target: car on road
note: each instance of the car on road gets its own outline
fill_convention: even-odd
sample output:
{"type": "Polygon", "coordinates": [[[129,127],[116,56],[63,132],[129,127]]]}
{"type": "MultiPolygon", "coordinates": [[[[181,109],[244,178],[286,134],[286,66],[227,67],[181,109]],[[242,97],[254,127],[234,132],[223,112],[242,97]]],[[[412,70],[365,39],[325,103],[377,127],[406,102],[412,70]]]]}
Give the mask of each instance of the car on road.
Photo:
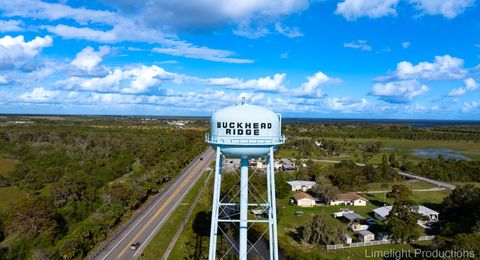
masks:
{"type": "Polygon", "coordinates": [[[137,241],[137,242],[131,244],[130,249],[131,250],[137,250],[139,247],[141,243],[137,241]]]}
{"type": "Polygon", "coordinates": [[[203,160],[203,157],[200,157],[200,160],[203,160]]]}

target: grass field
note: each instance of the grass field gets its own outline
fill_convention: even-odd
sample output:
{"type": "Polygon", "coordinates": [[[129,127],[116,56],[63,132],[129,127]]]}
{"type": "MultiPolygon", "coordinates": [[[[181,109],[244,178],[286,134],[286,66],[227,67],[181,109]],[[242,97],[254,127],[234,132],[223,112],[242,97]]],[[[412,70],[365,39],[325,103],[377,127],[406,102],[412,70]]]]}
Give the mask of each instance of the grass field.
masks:
{"type": "MultiPolygon", "coordinates": [[[[380,138],[371,139],[361,138],[346,138],[345,140],[353,147],[358,147],[359,144],[371,142],[382,142],[383,146],[392,150],[384,150],[383,152],[388,153],[394,152],[400,156],[407,156],[407,158],[414,160],[422,158],[411,155],[412,150],[426,148],[445,148],[455,150],[464,155],[474,160],[480,160],[480,147],[478,143],[456,140],[410,140],[402,139],[380,138]]],[[[277,154],[277,158],[294,158],[297,153],[296,150],[281,148],[277,154]]],[[[351,150],[347,156],[340,156],[328,157],[328,159],[338,160],[347,159],[355,159],[351,150]]],[[[372,158],[369,162],[374,163],[381,163],[382,151],[381,153],[372,158]]],[[[341,138],[327,138],[339,142],[344,140],[341,138]]],[[[319,156],[315,156],[315,158],[320,158],[319,156]]]]}
{"type": "MultiPolygon", "coordinates": [[[[330,215],[338,211],[342,208],[346,208],[346,206],[319,206],[311,208],[304,208],[288,204],[288,197],[279,201],[278,206],[280,210],[278,229],[279,235],[279,240],[283,246],[289,247],[289,250],[300,250],[310,256],[318,254],[333,259],[337,257],[341,259],[366,259],[365,250],[387,250],[392,249],[397,250],[401,249],[410,250],[414,250],[413,246],[408,244],[404,245],[384,245],[347,249],[331,250],[327,251],[325,245],[306,245],[295,240],[294,237],[298,235],[297,228],[307,221],[313,216],[322,212],[330,215]],[[304,212],[303,216],[296,216],[294,213],[298,211],[304,212]]],[[[412,197],[416,202],[420,204],[436,210],[440,210],[441,204],[444,198],[449,195],[451,191],[429,191],[427,192],[413,192],[412,197]]],[[[365,194],[361,195],[368,199],[367,206],[350,206],[349,208],[364,217],[369,218],[373,218],[372,210],[385,204],[393,204],[392,199],[387,198],[384,203],[384,193],[376,193],[374,194],[365,194]]],[[[422,188],[427,188],[428,184],[420,182],[413,185],[413,187],[422,188]]],[[[332,217],[329,221],[340,223],[344,223],[339,220],[332,217]]],[[[379,184],[371,184],[373,188],[379,184]]]]}
{"type": "MultiPolygon", "coordinates": [[[[188,194],[184,198],[181,203],[175,211],[171,215],[154,237],[144,251],[144,255],[142,259],[160,259],[164,254],[176,232],[179,227],[184,220],[184,218],[188,211],[196,196],[201,189],[205,183],[202,177],[192,188],[188,194]]],[[[168,259],[180,259],[178,258],[173,258],[171,257],[168,259]]],[[[172,250],[172,255],[175,254],[172,250]]],[[[195,217],[195,214],[191,215],[195,217]]]]}

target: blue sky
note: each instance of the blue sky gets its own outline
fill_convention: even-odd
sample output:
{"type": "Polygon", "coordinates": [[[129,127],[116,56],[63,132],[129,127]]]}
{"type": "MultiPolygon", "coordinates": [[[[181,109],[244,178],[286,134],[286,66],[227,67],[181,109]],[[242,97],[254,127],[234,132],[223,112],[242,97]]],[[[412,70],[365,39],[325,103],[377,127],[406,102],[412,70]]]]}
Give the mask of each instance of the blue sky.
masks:
{"type": "Polygon", "coordinates": [[[209,0],[102,0],[98,1],[66,0],[53,1],[17,0],[0,2],[0,113],[109,114],[156,115],[209,115],[212,110],[236,103],[244,97],[252,103],[266,106],[287,116],[343,118],[456,119],[480,119],[480,3],[474,0],[265,0],[261,1],[209,0]]]}

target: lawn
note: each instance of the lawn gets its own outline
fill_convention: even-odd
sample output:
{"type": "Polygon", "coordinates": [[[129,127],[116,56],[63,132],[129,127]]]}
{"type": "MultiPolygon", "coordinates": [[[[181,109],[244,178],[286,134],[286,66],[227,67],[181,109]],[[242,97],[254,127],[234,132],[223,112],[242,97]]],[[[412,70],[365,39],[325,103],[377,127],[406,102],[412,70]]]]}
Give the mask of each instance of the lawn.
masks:
{"type": "MultiPolygon", "coordinates": [[[[332,250],[327,251],[325,245],[319,245],[313,246],[300,243],[296,237],[299,235],[297,228],[299,227],[313,216],[322,212],[326,213],[330,215],[338,211],[342,208],[348,208],[347,206],[319,206],[311,208],[304,208],[288,204],[288,198],[279,200],[278,205],[280,211],[278,219],[279,221],[279,240],[282,247],[288,247],[286,250],[290,251],[303,252],[302,257],[312,257],[312,255],[319,255],[326,256],[330,259],[337,257],[344,259],[366,259],[365,250],[370,253],[370,250],[390,250],[388,249],[398,250],[402,249],[409,250],[413,250],[413,246],[408,244],[404,245],[383,245],[348,249],[332,250]],[[297,211],[304,212],[303,216],[294,216],[297,211]]],[[[412,199],[419,203],[435,210],[439,210],[444,197],[449,195],[452,191],[430,191],[428,192],[412,192],[412,199]]],[[[383,200],[384,196],[383,193],[377,193],[373,194],[365,194],[361,195],[368,199],[367,206],[350,206],[349,208],[357,213],[367,218],[373,218],[372,210],[383,205],[384,203],[389,204],[393,203],[392,199],[387,198],[385,202],[383,200]]],[[[413,187],[427,187],[424,183],[413,184],[413,187]]],[[[331,222],[342,222],[332,217],[331,222]]],[[[379,184],[371,184],[374,187],[379,184]]]]}
{"type": "MultiPolygon", "coordinates": [[[[205,183],[203,177],[192,187],[192,188],[184,198],[181,203],[177,208],[171,215],[154,237],[144,251],[144,255],[142,259],[160,259],[164,254],[169,245],[170,242],[179,228],[196,196],[201,189],[205,183]]],[[[172,259],[179,259],[177,258],[172,258],[172,255],[176,253],[173,251],[169,258],[172,259]]],[[[195,214],[191,215],[195,217],[195,214]]]]}

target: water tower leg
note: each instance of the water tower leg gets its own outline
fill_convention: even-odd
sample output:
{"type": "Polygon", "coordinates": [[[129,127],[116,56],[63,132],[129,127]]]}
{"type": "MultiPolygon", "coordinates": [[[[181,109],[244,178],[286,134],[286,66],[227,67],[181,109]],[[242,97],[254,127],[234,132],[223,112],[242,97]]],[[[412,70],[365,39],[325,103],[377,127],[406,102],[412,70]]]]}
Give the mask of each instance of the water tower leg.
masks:
{"type": "Polygon", "coordinates": [[[269,156],[266,156],[266,163],[267,161],[266,170],[267,188],[267,192],[268,206],[269,204],[268,211],[268,221],[269,241],[269,259],[272,260],[274,259],[273,252],[273,223],[273,213],[271,205],[272,201],[271,194],[271,181],[270,177],[271,173],[270,162],[269,156]]]}
{"type": "Polygon", "coordinates": [[[274,165],[274,152],[273,148],[270,148],[269,156],[270,170],[270,175],[271,197],[271,209],[273,212],[273,255],[273,259],[277,259],[279,258],[278,253],[278,248],[277,231],[276,202],[275,185],[275,181],[274,174],[275,176],[274,165]]]}
{"type": "Polygon", "coordinates": [[[248,179],[249,179],[248,172],[248,159],[241,159],[240,185],[240,219],[239,242],[239,260],[246,260],[247,258],[248,239],[247,235],[248,227],[248,179]]]}
{"type": "Polygon", "coordinates": [[[209,257],[210,260],[216,260],[216,247],[218,227],[218,213],[220,197],[221,180],[222,168],[222,162],[221,151],[219,147],[217,147],[216,156],[215,174],[214,178],[213,199],[212,207],[211,224],[210,238],[209,257]]]}

